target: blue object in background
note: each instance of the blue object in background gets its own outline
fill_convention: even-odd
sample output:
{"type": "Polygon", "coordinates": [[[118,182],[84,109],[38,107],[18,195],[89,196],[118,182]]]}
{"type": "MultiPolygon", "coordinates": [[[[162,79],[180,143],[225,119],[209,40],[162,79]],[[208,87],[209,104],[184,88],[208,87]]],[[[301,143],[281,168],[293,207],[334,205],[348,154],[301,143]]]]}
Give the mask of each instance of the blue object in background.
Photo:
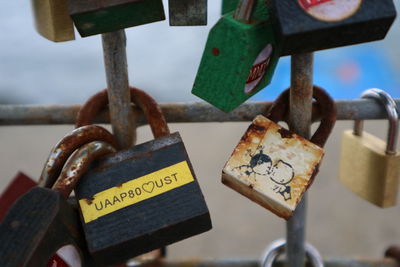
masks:
{"type": "MultiPolygon", "coordinates": [[[[372,44],[359,45],[336,49],[316,52],[314,56],[314,83],[326,89],[334,99],[353,99],[358,98],[363,91],[372,88],[378,88],[384,90],[396,98],[400,98],[400,79],[395,75],[395,71],[384,50],[372,44]]],[[[280,60],[271,84],[251,99],[252,101],[271,100],[275,99],[284,89],[289,88],[290,82],[290,57],[285,57],[280,60]]]]}

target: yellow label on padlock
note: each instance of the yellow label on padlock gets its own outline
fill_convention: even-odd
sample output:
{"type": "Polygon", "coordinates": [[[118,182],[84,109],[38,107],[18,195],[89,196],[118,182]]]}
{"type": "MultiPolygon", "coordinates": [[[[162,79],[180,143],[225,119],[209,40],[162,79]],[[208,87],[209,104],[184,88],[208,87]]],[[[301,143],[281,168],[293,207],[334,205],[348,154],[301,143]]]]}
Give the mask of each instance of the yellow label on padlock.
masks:
{"type": "Polygon", "coordinates": [[[94,195],[92,199],[80,199],[79,202],[85,224],[86,223],[93,221],[105,215],[164,193],[194,181],[194,178],[186,161],[181,162],[173,165],[127,182],[115,187],[110,188],[94,195]]]}

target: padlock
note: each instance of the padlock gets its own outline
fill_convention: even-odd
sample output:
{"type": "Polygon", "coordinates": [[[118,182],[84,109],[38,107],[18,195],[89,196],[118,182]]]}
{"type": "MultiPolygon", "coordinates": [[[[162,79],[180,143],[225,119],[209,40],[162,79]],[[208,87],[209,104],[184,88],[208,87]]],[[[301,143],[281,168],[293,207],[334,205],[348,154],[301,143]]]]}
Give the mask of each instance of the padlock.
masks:
{"type": "Polygon", "coordinates": [[[34,17],[36,29],[42,36],[49,40],[56,42],[60,42],[67,41],[75,39],[73,23],[69,15],[68,8],[67,0],[31,0],[32,9],[34,17]]]}
{"type": "Polygon", "coordinates": [[[0,222],[1,222],[11,206],[15,203],[14,202],[36,185],[35,181],[20,171],[13,179],[7,187],[0,196],[0,222]]]}
{"type": "Polygon", "coordinates": [[[171,26],[188,26],[207,25],[207,0],[169,0],[169,22],[171,26]]]}
{"type": "Polygon", "coordinates": [[[225,15],[227,13],[234,11],[237,7],[239,0],[223,0],[222,2],[221,15],[225,15]]]}
{"type": "Polygon", "coordinates": [[[220,109],[226,112],[230,112],[270,83],[279,58],[280,51],[278,45],[275,41],[274,32],[270,18],[270,10],[263,0],[241,0],[236,11],[224,15],[210,31],[205,49],[201,61],[193,87],[192,93],[210,103],[220,109]]]}
{"type": "Polygon", "coordinates": [[[384,105],[389,117],[389,130],[387,143],[375,136],[363,131],[362,121],[356,121],[354,131],[350,130],[343,132],[342,139],[340,169],[339,175],[341,182],[360,197],[382,208],[390,207],[396,205],[400,170],[400,155],[397,151],[398,128],[399,126],[398,121],[399,117],[396,104],[392,97],[384,91],[377,89],[371,89],[366,91],[362,94],[362,98],[370,98],[378,100],[384,105]]]}
{"type": "Polygon", "coordinates": [[[336,121],[336,110],[334,102],[324,90],[315,86],[313,96],[323,114],[320,126],[313,136],[310,141],[281,127],[277,122],[284,119],[288,110],[289,90],[284,91],[274,104],[267,118],[259,115],[255,118],[237,146],[222,171],[222,182],[233,189],[281,217],[287,219],[291,216],[306,190],[312,183],[317,173],[324,154],[323,147],[336,121]]]}
{"type": "MultiPolygon", "coordinates": [[[[115,264],[136,256],[201,233],[211,229],[210,215],[183,143],[179,133],[169,134],[169,130],[162,112],[156,102],[144,92],[138,89],[131,89],[132,101],[143,110],[151,127],[153,134],[156,139],[116,153],[93,163],[92,168],[85,173],[76,188],[75,193],[79,202],[82,220],[89,251],[97,261],[107,264],[115,264]]],[[[96,103],[107,103],[107,91],[104,90],[88,100],[78,114],[77,127],[90,123],[102,108],[96,103]]]]}
{"type": "Polygon", "coordinates": [[[279,40],[282,46],[281,55],[290,55],[349,45],[373,41],[383,39],[386,35],[392,24],[396,16],[396,10],[392,0],[277,0],[273,1],[269,0],[274,8],[275,21],[278,32],[279,40]]]}
{"type": "MultiPolygon", "coordinates": [[[[68,161],[70,168],[62,171],[60,177],[54,185],[52,190],[48,188],[40,187],[35,187],[19,199],[7,214],[0,227],[0,266],[45,266],[57,251],[59,249],[67,245],[73,245],[80,254],[83,264],[88,263],[92,263],[91,259],[88,255],[79,220],[79,216],[76,210],[66,200],[78,180],[70,178],[70,174],[79,171],[79,167],[68,161]]],[[[104,142],[97,142],[95,147],[87,157],[95,157],[116,151],[112,146],[104,142]]]]}
{"type": "Polygon", "coordinates": [[[78,31],[82,37],[115,31],[126,28],[150,23],[165,20],[164,8],[163,5],[162,0],[110,0],[106,1],[96,0],[87,1],[81,0],[69,0],[69,13],[78,31]]]}

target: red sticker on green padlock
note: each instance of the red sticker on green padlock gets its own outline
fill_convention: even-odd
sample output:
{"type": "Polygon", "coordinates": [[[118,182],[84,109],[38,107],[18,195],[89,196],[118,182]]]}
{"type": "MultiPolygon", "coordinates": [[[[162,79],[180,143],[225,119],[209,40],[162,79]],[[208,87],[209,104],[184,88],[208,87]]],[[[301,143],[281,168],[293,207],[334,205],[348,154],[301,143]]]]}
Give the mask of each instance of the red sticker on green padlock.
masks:
{"type": "Polygon", "coordinates": [[[268,44],[261,52],[256,59],[251,69],[248,77],[246,83],[245,89],[245,93],[248,94],[252,93],[254,89],[258,86],[265,74],[270,62],[273,50],[272,45],[268,44]]]}

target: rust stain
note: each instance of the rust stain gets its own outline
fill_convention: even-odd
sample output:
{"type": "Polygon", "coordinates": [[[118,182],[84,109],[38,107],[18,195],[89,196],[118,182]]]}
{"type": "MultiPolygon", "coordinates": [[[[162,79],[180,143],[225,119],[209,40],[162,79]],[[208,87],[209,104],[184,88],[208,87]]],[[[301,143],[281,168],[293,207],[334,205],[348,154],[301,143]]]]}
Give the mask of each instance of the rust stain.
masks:
{"type": "Polygon", "coordinates": [[[288,130],[284,128],[280,128],[278,131],[278,132],[281,136],[283,138],[290,139],[288,138],[293,138],[294,133],[293,133],[288,130]]]}
{"type": "Polygon", "coordinates": [[[91,205],[93,202],[93,200],[88,198],[84,198],[84,201],[89,205],[91,205]]]}

